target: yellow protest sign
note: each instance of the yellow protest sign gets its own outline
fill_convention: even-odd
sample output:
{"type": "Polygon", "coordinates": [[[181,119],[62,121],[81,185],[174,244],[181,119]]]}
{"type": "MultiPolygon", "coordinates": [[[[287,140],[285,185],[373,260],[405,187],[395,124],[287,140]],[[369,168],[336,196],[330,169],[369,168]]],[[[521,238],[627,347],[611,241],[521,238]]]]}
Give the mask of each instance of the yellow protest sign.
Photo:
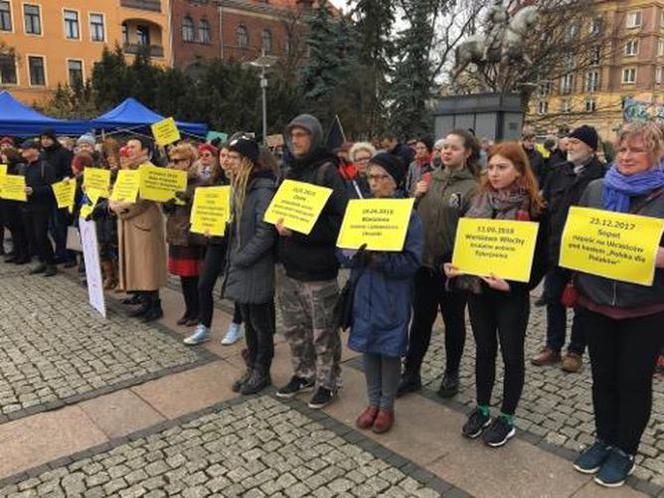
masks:
{"type": "Polygon", "coordinates": [[[271,202],[264,216],[264,221],[275,225],[282,219],[285,227],[307,235],[310,233],[332,192],[329,188],[317,186],[312,184],[290,180],[284,180],[271,202]]]}
{"type": "Polygon", "coordinates": [[[76,188],[76,184],[75,180],[66,181],[61,181],[51,185],[56,200],[57,206],[60,210],[66,208],[72,213],[75,199],[76,188]]]}
{"type": "Polygon", "coordinates": [[[524,282],[529,282],[539,226],[536,222],[472,218],[461,218],[459,222],[456,234],[452,264],[465,274],[480,276],[488,276],[493,274],[502,279],[524,282]]]}
{"type": "Polygon", "coordinates": [[[24,202],[27,202],[27,196],[25,191],[26,187],[25,178],[20,175],[14,175],[4,174],[0,179],[0,197],[7,200],[12,200],[24,202]]]}
{"type": "Polygon", "coordinates": [[[157,167],[149,164],[145,164],[139,167],[140,177],[140,196],[144,199],[159,202],[167,202],[175,198],[175,192],[186,190],[187,184],[187,172],[179,170],[157,167]]]}
{"type": "Polygon", "coordinates": [[[92,213],[94,209],[94,205],[85,203],[87,204],[82,205],[80,210],[79,217],[85,219],[92,213]]]}
{"type": "Polygon", "coordinates": [[[612,279],[651,287],[654,279],[656,255],[664,228],[664,220],[661,219],[574,206],[570,209],[562,238],[559,265],[566,268],[612,279]]]}
{"type": "Polygon", "coordinates": [[[180,133],[173,118],[170,117],[151,125],[152,132],[157,145],[162,146],[170,144],[180,140],[180,133]]]}
{"type": "Polygon", "coordinates": [[[0,176],[4,176],[7,174],[7,170],[8,166],[5,164],[0,164],[0,176]]]}
{"type": "Polygon", "coordinates": [[[124,202],[135,203],[140,187],[140,172],[137,170],[120,170],[118,173],[115,184],[113,186],[110,200],[118,202],[124,202]]]}
{"type": "Polygon", "coordinates": [[[225,227],[230,217],[230,187],[226,186],[220,186],[218,187],[200,187],[195,190],[194,199],[190,219],[191,226],[190,231],[196,233],[215,236],[223,236],[225,231],[225,227]]]}
{"type": "Polygon", "coordinates": [[[366,249],[376,251],[399,251],[403,250],[409,222],[415,198],[410,199],[377,199],[355,200],[349,201],[345,214],[337,242],[338,247],[346,249],[357,249],[366,243],[366,249]]]}
{"type": "Polygon", "coordinates": [[[94,203],[100,197],[108,198],[109,192],[110,180],[111,174],[110,170],[99,168],[86,167],[84,170],[84,176],[83,185],[85,188],[85,192],[88,197],[94,199],[94,203]]]}

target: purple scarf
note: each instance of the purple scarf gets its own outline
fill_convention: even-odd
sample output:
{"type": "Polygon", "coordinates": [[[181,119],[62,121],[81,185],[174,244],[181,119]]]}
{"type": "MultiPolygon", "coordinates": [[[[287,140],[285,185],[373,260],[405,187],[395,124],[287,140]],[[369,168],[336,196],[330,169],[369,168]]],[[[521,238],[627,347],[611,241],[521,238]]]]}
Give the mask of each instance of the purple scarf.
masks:
{"type": "Polygon", "coordinates": [[[621,174],[614,163],[604,178],[603,203],[603,208],[610,211],[628,213],[630,209],[631,197],[646,195],[655,190],[664,187],[664,169],[662,162],[656,167],[647,171],[628,176],[621,174]]]}

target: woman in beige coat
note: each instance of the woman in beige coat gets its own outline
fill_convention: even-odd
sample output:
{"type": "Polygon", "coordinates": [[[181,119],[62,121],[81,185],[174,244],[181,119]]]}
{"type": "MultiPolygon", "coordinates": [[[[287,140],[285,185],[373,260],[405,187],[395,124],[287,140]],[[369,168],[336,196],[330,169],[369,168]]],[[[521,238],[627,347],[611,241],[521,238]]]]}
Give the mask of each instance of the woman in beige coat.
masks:
{"type": "MultiPolygon", "coordinates": [[[[119,251],[119,271],[120,289],[134,293],[134,298],[128,303],[141,305],[130,316],[141,317],[147,322],[159,319],[163,316],[159,295],[159,289],[166,284],[168,276],[166,246],[164,232],[164,221],[161,208],[158,203],[137,198],[136,203],[111,202],[110,207],[118,217],[119,251]]],[[[144,138],[132,138],[127,143],[129,158],[128,169],[135,169],[142,164],[149,163],[150,143],[144,138]]]]}

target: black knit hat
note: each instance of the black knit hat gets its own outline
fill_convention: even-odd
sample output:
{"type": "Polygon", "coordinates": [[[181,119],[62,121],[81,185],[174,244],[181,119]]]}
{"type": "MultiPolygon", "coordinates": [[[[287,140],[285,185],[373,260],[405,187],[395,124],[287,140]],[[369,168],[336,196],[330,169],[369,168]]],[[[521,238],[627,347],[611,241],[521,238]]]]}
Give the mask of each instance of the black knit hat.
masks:
{"type": "Polygon", "coordinates": [[[228,150],[231,151],[236,152],[243,156],[247,158],[255,164],[258,163],[259,157],[259,147],[257,142],[247,137],[242,136],[233,140],[229,143],[228,150]]]}
{"type": "Polygon", "coordinates": [[[33,149],[40,150],[41,147],[39,142],[35,140],[25,140],[19,147],[23,150],[33,149]]]}
{"type": "Polygon", "coordinates": [[[590,126],[586,125],[582,125],[571,132],[567,137],[577,139],[583,142],[587,145],[593,150],[597,150],[599,140],[598,135],[596,129],[590,126]]]}
{"type": "Polygon", "coordinates": [[[55,131],[53,128],[46,128],[41,131],[40,135],[40,139],[44,137],[46,137],[52,139],[53,141],[57,141],[57,139],[55,131]]]}
{"type": "Polygon", "coordinates": [[[405,178],[405,169],[400,158],[390,153],[383,152],[375,155],[370,159],[370,164],[372,163],[381,167],[393,178],[397,186],[400,188],[405,178]]]}

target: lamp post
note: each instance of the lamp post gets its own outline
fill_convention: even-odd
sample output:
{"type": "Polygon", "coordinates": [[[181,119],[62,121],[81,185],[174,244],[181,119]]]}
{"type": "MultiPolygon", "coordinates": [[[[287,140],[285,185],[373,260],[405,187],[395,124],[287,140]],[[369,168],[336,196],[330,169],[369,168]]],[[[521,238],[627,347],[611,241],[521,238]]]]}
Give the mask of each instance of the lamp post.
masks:
{"type": "Polygon", "coordinates": [[[262,114],[263,136],[263,144],[267,146],[267,92],[268,82],[266,74],[268,69],[274,65],[277,61],[277,57],[268,55],[266,55],[263,50],[263,54],[255,60],[248,62],[249,65],[253,67],[260,68],[260,78],[259,82],[262,95],[262,114]]]}

